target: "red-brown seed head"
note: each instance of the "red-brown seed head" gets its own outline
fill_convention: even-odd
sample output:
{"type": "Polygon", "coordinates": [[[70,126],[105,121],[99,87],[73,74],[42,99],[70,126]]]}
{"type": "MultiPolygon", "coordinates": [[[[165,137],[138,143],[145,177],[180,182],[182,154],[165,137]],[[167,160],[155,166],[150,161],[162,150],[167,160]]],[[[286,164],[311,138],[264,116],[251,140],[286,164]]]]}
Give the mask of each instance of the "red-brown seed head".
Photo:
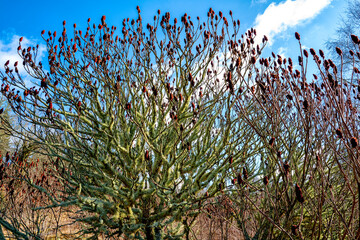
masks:
{"type": "Polygon", "coordinates": [[[297,32],[295,32],[295,38],[298,40],[300,40],[300,34],[297,32]]]}
{"type": "Polygon", "coordinates": [[[352,34],[351,37],[352,41],[356,44],[359,44],[360,42],[358,36],[352,34]]]}
{"type": "Polygon", "coordinates": [[[42,88],[46,89],[47,87],[47,83],[45,79],[43,78],[41,82],[41,88],[42,88]]]}
{"type": "Polygon", "coordinates": [[[127,103],[125,107],[127,109],[125,110],[130,110],[131,108],[131,103],[127,103]]]}
{"type": "Polygon", "coordinates": [[[243,176],[246,181],[248,177],[248,172],[246,168],[244,166],[243,168],[243,176]]]}
{"type": "Polygon", "coordinates": [[[340,129],[336,129],[336,134],[338,137],[338,138],[342,139],[343,137],[343,135],[341,129],[339,128],[340,129]]]}
{"type": "Polygon", "coordinates": [[[227,81],[231,81],[232,79],[232,75],[230,71],[229,71],[227,75],[227,81]]]}
{"type": "Polygon", "coordinates": [[[356,137],[352,137],[350,140],[351,145],[354,149],[355,148],[358,146],[358,141],[356,137]]]}
{"type": "Polygon", "coordinates": [[[303,108],[306,112],[308,110],[309,104],[307,100],[305,99],[303,102],[303,108]]]}
{"type": "Polygon", "coordinates": [[[336,51],[338,55],[342,56],[342,50],[338,47],[336,47],[336,51]]]}
{"type": "Polygon", "coordinates": [[[293,235],[297,236],[298,234],[298,230],[299,226],[297,225],[292,225],[291,227],[291,231],[293,235]]]}
{"type": "Polygon", "coordinates": [[[236,61],[236,65],[235,63],[236,67],[240,67],[241,63],[241,58],[239,57],[236,61]]]}
{"type": "Polygon", "coordinates": [[[304,49],[303,52],[305,57],[307,58],[308,57],[308,53],[306,49],[304,49]]]}
{"type": "Polygon", "coordinates": [[[275,137],[272,137],[269,142],[269,144],[272,148],[273,146],[275,141],[275,137]]]}
{"type": "Polygon", "coordinates": [[[310,53],[313,55],[317,54],[316,53],[314,49],[312,48],[310,48],[310,53]]]}
{"type": "Polygon", "coordinates": [[[101,19],[102,25],[105,25],[106,16],[104,14],[101,19]]]}
{"type": "Polygon", "coordinates": [[[290,166],[286,161],[283,165],[284,171],[286,176],[289,174],[290,170],[290,166]]]}
{"type": "Polygon", "coordinates": [[[297,201],[301,202],[299,203],[304,203],[304,199],[301,188],[300,187],[297,183],[295,186],[295,192],[297,201]]]}
{"type": "Polygon", "coordinates": [[[237,181],[240,186],[243,182],[243,180],[241,174],[241,173],[238,173],[237,177],[237,181]]]}
{"type": "Polygon", "coordinates": [[[253,56],[251,58],[251,63],[254,64],[256,63],[256,58],[257,57],[253,56]]]}
{"type": "Polygon", "coordinates": [[[192,81],[193,79],[193,77],[191,73],[189,73],[188,78],[189,81],[192,81]]]}
{"type": "Polygon", "coordinates": [[[269,182],[268,176],[266,176],[263,178],[263,182],[265,186],[267,186],[269,182]]]}

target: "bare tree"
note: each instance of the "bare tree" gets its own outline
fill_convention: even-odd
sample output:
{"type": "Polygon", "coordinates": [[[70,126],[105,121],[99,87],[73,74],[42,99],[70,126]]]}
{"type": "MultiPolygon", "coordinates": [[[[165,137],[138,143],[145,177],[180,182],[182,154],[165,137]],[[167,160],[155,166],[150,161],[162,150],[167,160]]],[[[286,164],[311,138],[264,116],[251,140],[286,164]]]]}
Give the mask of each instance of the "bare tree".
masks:
{"type": "MultiPolygon", "coordinates": [[[[343,50],[343,56],[342,60],[344,61],[344,66],[347,70],[352,69],[353,58],[350,53],[350,51],[357,53],[356,45],[354,43],[351,38],[352,34],[356,35],[360,34],[360,0],[348,0],[348,5],[342,17],[341,16],[341,21],[337,30],[335,37],[331,39],[326,42],[326,46],[330,51],[332,57],[336,62],[340,64],[341,59],[334,48],[338,47],[343,50]]],[[[356,57],[355,62],[357,65],[359,62],[357,58],[356,57]]]]}
{"type": "Polygon", "coordinates": [[[83,32],[74,25],[72,32],[63,22],[63,30],[58,36],[56,32],[41,32],[47,44],[49,71],[45,70],[42,63],[36,60],[37,47],[22,49],[20,38],[18,50],[28,74],[33,77],[34,86],[26,85],[17,70],[17,62],[12,69],[8,61],[5,65],[5,73],[0,73],[4,84],[1,90],[20,121],[20,129],[15,130],[15,135],[40,147],[37,152],[49,158],[56,176],[65,189],[61,195],[53,193],[51,188],[42,187],[28,179],[32,186],[46,193],[52,203],[47,208],[76,205],[86,214],[75,221],[88,224],[83,234],[91,233],[95,239],[102,233],[108,236],[124,236],[149,239],[188,236],[192,221],[199,213],[199,207],[209,198],[226,189],[229,168],[243,162],[244,156],[250,156],[259,149],[250,146],[255,143],[250,130],[234,111],[236,99],[247,94],[241,90],[253,70],[262,47],[254,45],[255,30],[251,29],[240,38],[239,33],[240,21],[225,17],[220,11],[217,15],[211,8],[205,22],[193,19],[186,14],[179,20],[170,18],[170,13],[161,15],[159,10],[152,24],[144,25],[138,7],[138,19],[124,19],[120,37],[115,35],[116,27],[108,27],[104,15],[99,25],[88,23],[88,28],[83,32]]]}
{"type": "MultiPolygon", "coordinates": [[[[325,58],[323,50],[301,50],[300,43],[299,69],[295,69],[292,59],[284,59],[273,54],[272,58],[261,58],[254,77],[257,83],[256,87],[250,85],[244,90],[249,92],[249,98],[240,98],[236,100],[236,109],[240,119],[249,126],[260,150],[244,162],[257,162],[258,164],[247,164],[243,168],[234,169],[232,177],[235,178],[233,189],[228,195],[232,201],[233,215],[246,239],[358,239],[360,235],[359,186],[359,154],[358,135],[360,126],[358,113],[359,105],[359,71],[355,66],[348,79],[342,65],[335,65],[332,60],[325,58]],[[306,64],[312,58],[318,66],[319,75],[305,75],[306,64]]],[[[357,36],[353,35],[352,40],[358,52],[360,42],[357,36]]],[[[342,49],[336,47],[341,63],[344,57],[342,49]]],[[[300,42],[300,35],[296,33],[296,39],[300,42]]],[[[353,55],[353,66],[357,56],[353,55]]]]}

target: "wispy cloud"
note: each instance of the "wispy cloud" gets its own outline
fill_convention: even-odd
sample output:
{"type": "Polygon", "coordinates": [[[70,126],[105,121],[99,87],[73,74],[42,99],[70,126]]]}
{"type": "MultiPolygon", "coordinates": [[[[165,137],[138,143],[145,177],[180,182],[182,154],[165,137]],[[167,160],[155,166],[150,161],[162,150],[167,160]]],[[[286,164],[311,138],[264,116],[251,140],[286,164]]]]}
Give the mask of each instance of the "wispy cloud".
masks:
{"type": "Polygon", "coordinates": [[[273,1],[268,7],[267,7],[263,14],[257,15],[255,22],[255,27],[257,31],[258,38],[256,39],[259,43],[262,39],[263,35],[266,35],[269,39],[269,44],[271,45],[275,36],[280,33],[286,31],[289,27],[293,27],[315,17],[326,7],[333,1],[331,0],[287,0],[276,5],[273,1]]]}
{"type": "Polygon", "coordinates": [[[260,4],[265,3],[269,0],[252,0],[252,4],[260,4]]]}
{"type": "Polygon", "coordinates": [[[288,49],[283,47],[280,47],[278,50],[278,55],[282,56],[282,58],[286,58],[287,56],[288,49]]]}
{"type": "MultiPolygon", "coordinates": [[[[26,76],[26,72],[22,64],[23,61],[19,55],[17,49],[19,45],[19,40],[20,36],[14,35],[12,37],[10,41],[6,42],[2,40],[0,40],[0,70],[3,71],[5,62],[9,60],[11,68],[16,61],[18,61],[18,65],[19,73],[26,76]]],[[[26,48],[30,46],[36,46],[36,41],[23,37],[23,40],[21,44],[22,48],[26,48]]],[[[45,54],[46,48],[43,44],[39,44],[39,48],[37,58],[37,62],[41,60],[44,56],[45,54]]]]}

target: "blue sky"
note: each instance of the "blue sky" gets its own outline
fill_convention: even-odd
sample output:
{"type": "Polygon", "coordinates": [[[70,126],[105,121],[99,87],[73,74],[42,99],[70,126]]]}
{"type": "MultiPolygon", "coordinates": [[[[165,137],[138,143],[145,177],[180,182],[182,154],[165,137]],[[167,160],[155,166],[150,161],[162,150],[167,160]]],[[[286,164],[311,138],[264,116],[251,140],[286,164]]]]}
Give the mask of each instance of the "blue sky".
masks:
{"type": "MultiPolygon", "coordinates": [[[[211,6],[216,12],[221,11],[227,13],[232,9],[235,19],[240,19],[243,33],[249,28],[254,27],[258,30],[258,35],[264,33],[270,38],[270,43],[264,53],[264,57],[269,56],[273,52],[289,57],[296,57],[299,52],[299,48],[294,36],[295,31],[300,32],[303,46],[317,49],[324,48],[324,42],[333,36],[340,21],[340,15],[345,9],[347,5],[345,0],[224,0],[220,1],[190,0],[177,1],[149,0],[126,1],[122,0],[82,1],[67,0],[59,1],[36,1],[20,0],[16,1],[0,0],[1,11],[0,18],[0,69],[3,69],[3,63],[8,59],[15,61],[17,57],[16,49],[19,37],[23,36],[27,45],[44,44],[40,34],[41,30],[61,31],[63,20],[66,20],[69,26],[76,22],[78,29],[85,29],[88,17],[98,24],[102,15],[106,15],[108,24],[120,27],[123,18],[136,18],[136,6],[140,5],[144,22],[150,21],[159,8],[163,14],[167,11],[171,13],[171,17],[179,17],[186,13],[194,18],[198,16],[202,19],[206,18],[207,12],[211,6]]],[[[42,56],[46,56],[44,51],[42,56]]]]}

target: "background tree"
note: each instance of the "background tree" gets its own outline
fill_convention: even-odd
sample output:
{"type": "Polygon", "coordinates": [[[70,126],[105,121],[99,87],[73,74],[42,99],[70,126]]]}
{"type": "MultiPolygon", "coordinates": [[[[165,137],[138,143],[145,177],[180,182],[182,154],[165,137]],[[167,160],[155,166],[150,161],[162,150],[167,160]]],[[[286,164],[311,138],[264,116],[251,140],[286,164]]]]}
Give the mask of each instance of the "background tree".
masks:
{"type": "MultiPolygon", "coordinates": [[[[0,239],[7,239],[11,238],[22,239],[45,239],[51,236],[54,237],[71,233],[68,231],[64,232],[66,229],[65,223],[69,222],[65,215],[77,216],[74,212],[69,212],[73,209],[59,208],[55,208],[36,210],[36,208],[42,206],[47,203],[49,203],[46,194],[28,185],[23,179],[29,179],[40,187],[44,187],[49,188],[61,190],[59,183],[56,179],[51,177],[51,171],[48,167],[48,163],[43,160],[41,161],[33,155],[24,161],[20,159],[21,155],[16,152],[11,152],[6,155],[0,165],[0,189],[1,193],[0,200],[0,224],[3,234],[0,230],[0,239]]],[[[72,233],[77,232],[75,228],[72,233]]]]}
{"type": "MultiPolygon", "coordinates": [[[[0,127],[0,145],[1,153],[3,156],[7,153],[6,152],[10,150],[10,133],[8,132],[4,128],[0,127]]],[[[0,112],[2,112],[2,116],[5,120],[9,121],[10,117],[9,112],[9,108],[7,107],[6,100],[3,96],[0,96],[0,112]]],[[[1,126],[6,122],[2,121],[1,126]]]]}
{"type": "MultiPolygon", "coordinates": [[[[360,0],[348,0],[348,4],[344,14],[341,19],[341,21],[335,35],[336,37],[331,39],[326,42],[326,46],[330,52],[332,59],[336,60],[340,64],[341,59],[334,48],[338,47],[343,50],[343,54],[344,68],[352,70],[353,56],[350,55],[350,50],[357,54],[358,50],[356,48],[356,44],[352,41],[351,36],[352,34],[356,35],[360,35],[360,0]]],[[[358,64],[359,62],[358,58],[355,58],[355,63],[358,64]]]]}
{"type": "MultiPolygon", "coordinates": [[[[335,65],[332,60],[326,58],[322,50],[317,52],[313,49],[302,51],[300,44],[299,69],[294,68],[292,58],[284,59],[273,54],[272,58],[261,58],[252,82],[257,82],[257,87],[249,85],[244,89],[250,94],[248,98],[238,98],[235,105],[240,119],[248,125],[259,150],[252,156],[258,164],[241,171],[234,171],[235,182],[232,191],[228,192],[235,218],[246,239],[317,239],[321,238],[356,239],[360,236],[358,199],[360,195],[360,189],[358,183],[359,175],[358,134],[360,125],[358,116],[359,100],[358,68],[353,68],[349,79],[346,72],[340,71],[342,65],[335,65]],[[306,64],[311,57],[318,66],[319,74],[305,75],[306,64]]],[[[344,57],[341,48],[335,48],[340,59],[344,57]]],[[[353,37],[357,49],[360,43],[353,37]]],[[[300,36],[297,32],[295,36],[300,43],[300,36]]],[[[254,160],[246,158],[245,162],[254,160]]]]}

